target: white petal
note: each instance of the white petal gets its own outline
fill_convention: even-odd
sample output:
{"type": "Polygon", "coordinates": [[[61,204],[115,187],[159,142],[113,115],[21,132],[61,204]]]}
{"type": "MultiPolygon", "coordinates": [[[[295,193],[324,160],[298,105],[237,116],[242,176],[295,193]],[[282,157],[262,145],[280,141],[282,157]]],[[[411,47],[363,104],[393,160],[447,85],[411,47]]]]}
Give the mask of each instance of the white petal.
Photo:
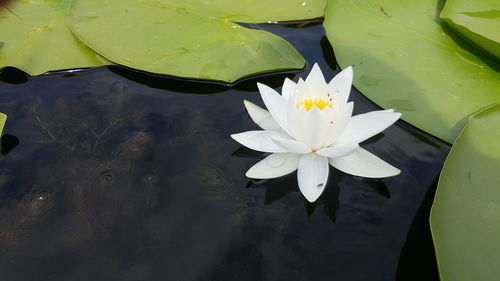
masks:
{"type": "Polygon", "coordinates": [[[305,81],[305,82],[309,87],[311,89],[324,89],[326,85],[326,80],[325,82],[324,76],[320,68],[317,63],[315,63],[305,81]]]}
{"type": "Polygon", "coordinates": [[[274,136],[278,136],[286,138],[288,136],[283,133],[271,131],[264,131],[249,131],[241,133],[231,135],[232,138],[241,144],[251,149],[263,152],[278,153],[288,152],[281,147],[275,144],[275,143],[271,138],[274,136]]]}
{"type": "Polygon", "coordinates": [[[261,179],[265,179],[274,178],[286,175],[296,170],[297,169],[300,157],[299,155],[291,153],[280,153],[276,154],[272,154],[257,163],[253,166],[247,171],[246,176],[250,178],[261,179]]]}
{"type": "Polygon", "coordinates": [[[347,145],[338,147],[329,147],[318,150],[316,153],[320,155],[325,157],[332,158],[342,157],[354,152],[359,146],[356,144],[349,144],[351,145],[347,145]]]}
{"type": "Polygon", "coordinates": [[[297,84],[288,78],[285,78],[284,83],[282,89],[282,96],[285,100],[289,100],[289,98],[294,96],[297,89],[297,84]]]}
{"type": "Polygon", "coordinates": [[[349,66],[343,70],[339,73],[332,79],[328,85],[328,93],[333,94],[334,100],[334,106],[338,106],[339,104],[343,104],[347,103],[351,88],[353,76],[353,71],[351,66],[349,66]]]}
{"type": "Polygon", "coordinates": [[[271,115],[276,122],[283,130],[287,131],[286,120],[286,103],[284,98],[278,93],[273,89],[266,85],[259,83],[257,83],[258,88],[262,98],[265,104],[271,115]]]}
{"type": "Polygon", "coordinates": [[[329,171],[328,162],[327,158],[318,155],[314,153],[310,153],[302,156],[299,162],[298,167],[298,182],[299,188],[306,199],[310,202],[316,201],[323,191],[326,185],[329,171]]]}
{"type": "Polygon", "coordinates": [[[402,113],[393,112],[385,110],[381,110],[379,111],[374,111],[354,116],[350,119],[345,130],[341,134],[335,143],[340,144],[355,142],[353,143],[359,143],[381,132],[391,125],[399,119],[402,113]]]}
{"type": "MultiPolygon", "coordinates": [[[[328,128],[332,125],[329,120],[327,115],[320,110],[314,105],[310,110],[301,115],[302,121],[301,128],[303,132],[302,139],[298,139],[306,144],[314,150],[318,149],[323,146],[326,142],[326,136],[328,132],[328,128]]],[[[291,124],[291,126],[295,126],[295,124],[291,124]]]]}
{"type": "MultiPolygon", "coordinates": [[[[339,158],[330,158],[329,163],[334,167],[346,173],[358,176],[370,178],[380,178],[394,176],[400,174],[401,171],[393,166],[387,163],[373,154],[362,148],[358,148],[355,152],[343,157],[339,158]]],[[[300,170],[300,164],[299,167],[300,170]]]]}
{"type": "Polygon", "coordinates": [[[302,115],[301,113],[305,112],[305,110],[296,108],[296,106],[292,98],[288,100],[287,109],[287,124],[290,124],[288,131],[289,135],[293,137],[294,139],[301,140],[303,139],[302,120],[302,115]]]}
{"type": "Polygon", "coordinates": [[[272,139],[275,143],[277,145],[287,151],[293,153],[299,154],[303,154],[310,153],[312,149],[305,144],[299,141],[292,139],[280,137],[276,136],[277,137],[272,137],[272,139]]]}
{"type": "Polygon", "coordinates": [[[294,97],[294,102],[297,103],[302,101],[306,99],[315,97],[313,92],[309,86],[305,82],[302,78],[299,78],[297,85],[296,93],[294,97]]]}
{"type": "Polygon", "coordinates": [[[270,113],[266,110],[247,100],[244,100],[244,104],[246,108],[248,113],[253,121],[260,127],[265,130],[274,131],[279,131],[282,129],[281,128],[272,117],[270,113]]]}
{"type": "Polygon", "coordinates": [[[335,141],[341,134],[344,131],[350,120],[352,115],[354,103],[350,102],[344,106],[342,111],[336,111],[333,109],[334,114],[332,118],[334,123],[329,125],[333,126],[328,132],[326,139],[326,145],[332,145],[335,141]]]}

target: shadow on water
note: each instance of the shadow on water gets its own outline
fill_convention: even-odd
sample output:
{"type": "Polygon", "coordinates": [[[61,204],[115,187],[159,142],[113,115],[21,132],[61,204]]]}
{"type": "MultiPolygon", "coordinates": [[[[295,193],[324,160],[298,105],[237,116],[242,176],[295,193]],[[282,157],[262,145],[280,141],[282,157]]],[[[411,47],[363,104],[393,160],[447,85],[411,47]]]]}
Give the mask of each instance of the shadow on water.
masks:
{"type": "Polygon", "coordinates": [[[388,199],[392,198],[391,197],[390,193],[386,185],[382,180],[374,179],[363,179],[364,182],[371,187],[379,194],[383,196],[388,199]]]}
{"type": "Polygon", "coordinates": [[[435,148],[440,150],[444,153],[447,154],[449,151],[449,144],[446,142],[434,136],[433,136],[426,132],[421,130],[410,124],[405,122],[399,122],[395,125],[406,131],[413,136],[419,140],[435,148]]]}
{"type": "MultiPolygon", "coordinates": [[[[313,215],[317,209],[322,209],[325,214],[329,217],[332,222],[336,223],[336,211],[340,208],[339,195],[340,189],[338,184],[347,174],[331,169],[329,181],[325,190],[318,200],[311,203],[304,199],[304,211],[309,216],[313,215]]],[[[248,188],[254,185],[261,185],[265,187],[266,191],[264,204],[268,205],[280,200],[287,195],[291,193],[297,192],[296,173],[295,173],[279,178],[268,180],[250,180],[246,186],[248,188]]],[[[386,185],[382,179],[362,179],[362,182],[373,189],[376,193],[390,200],[391,195],[386,185]]],[[[251,154],[249,153],[245,155],[236,155],[239,157],[256,158],[255,153],[251,154]]],[[[242,151],[245,149],[241,148],[237,150],[242,151]]],[[[233,152],[232,156],[236,156],[233,152]]]]}
{"type": "Polygon", "coordinates": [[[231,154],[232,156],[255,159],[262,155],[262,153],[248,148],[243,146],[241,146],[231,154]]]}
{"type": "Polygon", "coordinates": [[[7,134],[3,134],[5,135],[2,135],[0,144],[1,146],[1,150],[0,150],[2,155],[6,155],[10,152],[18,145],[19,145],[19,139],[15,136],[7,134]]]}
{"type": "Polygon", "coordinates": [[[308,216],[312,216],[317,209],[321,209],[328,218],[334,223],[337,221],[336,214],[337,210],[340,208],[340,204],[339,197],[340,191],[339,187],[335,184],[329,184],[325,189],[320,199],[312,203],[304,200],[304,206],[308,216]]]}
{"type": "Polygon", "coordinates": [[[137,82],[158,89],[167,90],[181,93],[196,94],[215,94],[224,92],[230,89],[234,89],[244,91],[253,92],[257,92],[257,82],[262,83],[274,88],[281,87],[285,78],[292,78],[299,70],[286,71],[275,73],[257,75],[250,77],[241,79],[231,84],[227,83],[201,80],[195,80],[183,79],[169,76],[153,75],[140,71],[117,66],[109,66],[108,68],[113,72],[129,80],[137,82]]]}
{"type": "Polygon", "coordinates": [[[109,70],[127,79],[153,88],[172,91],[194,94],[203,94],[222,93],[228,89],[227,85],[221,83],[201,81],[202,80],[190,80],[158,75],[154,75],[141,71],[119,66],[108,66],[109,70]]]}
{"type": "MultiPolygon", "coordinates": [[[[301,198],[304,203],[304,213],[310,216],[314,214],[317,209],[321,209],[325,215],[329,217],[332,222],[336,222],[336,210],[340,207],[339,198],[339,189],[335,182],[339,180],[344,176],[340,174],[335,177],[330,176],[328,184],[320,198],[316,201],[311,203],[306,200],[301,198]]],[[[269,180],[251,180],[247,186],[247,187],[258,186],[264,186],[265,190],[265,195],[264,204],[269,205],[279,201],[284,197],[290,194],[294,194],[297,195],[297,176],[295,171],[293,174],[278,178],[269,180]]]]}
{"type": "Polygon", "coordinates": [[[430,213],[439,178],[437,177],[428,189],[408,232],[407,239],[402,249],[396,276],[398,281],[410,281],[433,280],[439,280],[439,276],[437,264],[429,222],[430,213]],[[422,245],[427,245],[427,247],[422,247],[422,245]]]}
{"type": "Polygon", "coordinates": [[[0,81],[3,82],[11,84],[19,84],[26,83],[28,80],[28,75],[24,72],[15,68],[11,67],[7,67],[2,70],[0,70],[0,81]]]}
{"type": "Polygon", "coordinates": [[[335,70],[339,70],[336,60],[333,54],[333,49],[331,44],[326,36],[323,36],[320,41],[322,53],[324,58],[326,62],[330,68],[335,70]]]}

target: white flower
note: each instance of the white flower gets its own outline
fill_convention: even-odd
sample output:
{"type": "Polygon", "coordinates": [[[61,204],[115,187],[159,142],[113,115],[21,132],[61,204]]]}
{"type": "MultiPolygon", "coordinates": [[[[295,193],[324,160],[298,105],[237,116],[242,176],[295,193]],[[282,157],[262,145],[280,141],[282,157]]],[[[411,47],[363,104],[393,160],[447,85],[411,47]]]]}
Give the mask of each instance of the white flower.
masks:
{"type": "Polygon", "coordinates": [[[353,102],[347,102],[351,87],[353,75],[352,67],[348,67],[339,73],[327,84],[319,67],[315,64],[305,81],[301,77],[297,84],[286,77],[282,89],[282,95],[266,85],[257,83],[261,96],[269,112],[248,101],[244,101],[247,110],[253,121],[263,129],[230,135],[234,140],[251,149],[272,154],[257,163],[247,171],[246,176],[250,178],[265,179],[279,177],[297,170],[299,189],[309,202],[315,202],[325,188],[329,172],[329,164],[343,172],[362,177],[379,178],[398,175],[401,171],[362,148],[358,144],[379,133],[398,120],[401,114],[390,110],[380,110],[352,116],[353,102]]]}

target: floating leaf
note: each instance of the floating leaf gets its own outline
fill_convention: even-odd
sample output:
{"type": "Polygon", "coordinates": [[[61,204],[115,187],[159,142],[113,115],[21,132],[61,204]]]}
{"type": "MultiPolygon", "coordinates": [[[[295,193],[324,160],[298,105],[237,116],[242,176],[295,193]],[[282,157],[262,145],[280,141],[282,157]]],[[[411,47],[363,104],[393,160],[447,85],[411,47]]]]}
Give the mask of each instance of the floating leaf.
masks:
{"type": "Polygon", "coordinates": [[[307,19],[323,16],[325,1],[321,0],[257,0],[249,1],[219,0],[215,1],[203,0],[74,0],[69,11],[69,19],[74,32],[84,43],[98,53],[111,61],[128,67],[155,73],[191,78],[211,79],[232,82],[239,78],[259,73],[280,70],[302,68],[305,63],[300,54],[285,40],[266,32],[243,27],[235,22],[252,23],[307,19]]]}
{"type": "Polygon", "coordinates": [[[500,104],[486,109],[472,116],[464,129],[456,140],[446,161],[440,178],[430,220],[442,281],[497,280],[500,275],[500,268],[498,264],[500,257],[500,148],[500,104]]]}
{"type": "Polygon", "coordinates": [[[472,41],[500,59],[500,2],[497,0],[447,0],[441,14],[441,18],[451,26],[472,41]]]}
{"type": "Polygon", "coordinates": [[[7,119],[7,115],[3,113],[0,113],[0,135],[2,134],[3,130],[5,124],[7,119]]]}
{"type": "Polygon", "coordinates": [[[384,108],[393,108],[403,113],[402,119],[451,143],[466,123],[466,117],[500,100],[500,74],[473,54],[461,48],[443,29],[441,23],[436,22],[438,0],[409,1],[391,0],[384,1],[368,0],[330,0],[326,12],[324,25],[329,39],[333,46],[338,63],[343,67],[354,64],[355,72],[354,85],[365,95],[384,108]]]}
{"type": "Polygon", "coordinates": [[[41,0],[21,1],[9,1],[0,8],[0,68],[10,66],[18,68],[32,75],[37,75],[48,71],[66,69],[90,67],[103,65],[95,53],[79,42],[70,31],[67,25],[65,13],[70,0],[59,0],[45,1],[41,0]]]}

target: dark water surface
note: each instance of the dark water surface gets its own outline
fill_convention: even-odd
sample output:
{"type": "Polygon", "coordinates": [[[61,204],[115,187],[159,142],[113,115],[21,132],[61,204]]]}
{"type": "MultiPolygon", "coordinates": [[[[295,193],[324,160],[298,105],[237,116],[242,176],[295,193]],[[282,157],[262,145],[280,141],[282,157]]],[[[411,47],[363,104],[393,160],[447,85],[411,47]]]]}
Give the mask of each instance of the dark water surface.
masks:
{"type": "MultiPolygon", "coordinates": [[[[381,134],[365,142],[362,146],[404,171],[401,176],[380,180],[367,180],[331,169],[329,184],[321,198],[314,204],[307,203],[298,190],[295,173],[282,178],[265,181],[249,181],[243,173],[263,155],[241,147],[228,136],[232,133],[257,129],[244,110],[243,98],[262,104],[255,83],[260,81],[278,89],[286,76],[297,79],[306,75],[314,62],[318,62],[329,80],[339,71],[321,24],[307,24],[300,28],[295,25],[278,25],[260,26],[288,39],[306,58],[308,66],[302,71],[271,75],[230,85],[197,82],[155,77],[116,67],[51,74],[28,78],[19,71],[8,69],[0,73],[0,111],[9,115],[2,147],[5,153],[17,139],[20,143],[7,154],[0,156],[0,281],[56,280],[67,281],[110,280],[341,280],[438,280],[427,220],[438,176],[449,146],[401,121],[381,134]]],[[[354,89],[350,98],[355,101],[355,114],[379,109],[354,89]]]]}

